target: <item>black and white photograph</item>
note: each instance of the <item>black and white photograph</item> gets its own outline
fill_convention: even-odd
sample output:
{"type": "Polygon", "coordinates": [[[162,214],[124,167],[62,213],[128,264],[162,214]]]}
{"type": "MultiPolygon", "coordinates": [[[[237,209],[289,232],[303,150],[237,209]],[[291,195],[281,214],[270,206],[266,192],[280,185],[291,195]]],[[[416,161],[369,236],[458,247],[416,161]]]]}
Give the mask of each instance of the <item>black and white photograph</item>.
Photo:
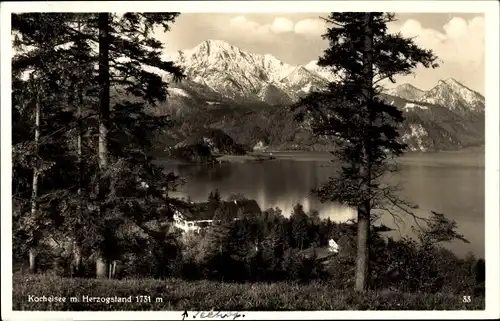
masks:
{"type": "Polygon", "coordinates": [[[59,312],[73,319],[148,318],[177,320],[283,318],[336,318],[426,318],[430,317],[499,318],[499,204],[498,3],[494,1],[325,1],[81,2],[2,2],[2,141],[2,302],[4,319],[58,318],[59,312]],[[117,314],[84,314],[90,311],[112,311],[117,314]],[[39,317],[29,311],[52,311],[39,317]]]}

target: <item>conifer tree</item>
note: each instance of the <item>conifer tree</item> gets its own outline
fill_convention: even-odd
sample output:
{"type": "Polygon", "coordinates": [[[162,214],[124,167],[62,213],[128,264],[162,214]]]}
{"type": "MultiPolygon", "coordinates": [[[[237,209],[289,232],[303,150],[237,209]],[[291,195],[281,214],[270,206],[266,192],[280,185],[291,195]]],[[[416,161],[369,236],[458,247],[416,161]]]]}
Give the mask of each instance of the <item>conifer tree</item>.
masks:
{"type": "Polygon", "coordinates": [[[60,228],[62,220],[60,209],[66,200],[74,195],[75,191],[71,177],[76,169],[70,151],[68,124],[73,121],[72,113],[65,108],[63,102],[65,84],[61,72],[61,51],[58,46],[66,41],[64,33],[55,22],[54,15],[26,14],[22,16],[14,14],[12,18],[13,48],[17,51],[12,60],[13,91],[12,96],[13,132],[13,207],[13,233],[15,246],[27,249],[30,263],[30,271],[35,273],[36,267],[37,247],[51,234],[52,238],[60,228]]]}
{"type": "Polygon", "coordinates": [[[219,192],[217,188],[213,196],[213,200],[216,202],[220,202],[221,201],[221,197],[219,192]]]}
{"type": "Polygon", "coordinates": [[[209,196],[208,197],[208,202],[214,203],[218,203],[221,202],[221,198],[218,189],[216,189],[215,192],[210,192],[209,196]]]}
{"type": "Polygon", "coordinates": [[[290,217],[291,234],[293,247],[299,248],[301,250],[308,246],[308,217],[306,213],[305,213],[301,204],[296,204],[294,207],[290,217]]]}
{"type": "MultiPolygon", "coordinates": [[[[169,31],[169,24],[175,20],[177,13],[152,14],[148,13],[127,13],[120,16],[108,13],[99,13],[94,21],[90,15],[88,22],[90,26],[97,20],[96,32],[77,36],[87,37],[99,45],[99,54],[97,58],[99,71],[98,79],[99,93],[99,160],[100,172],[98,197],[99,201],[99,215],[104,223],[101,227],[101,251],[103,262],[97,261],[99,271],[109,271],[109,265],[114,259],[114,254],[120,251],[113,246],[108,246],[116,243],[113,239],[127,237],[114,235],[116,224],[122,225],[126,231],[131,224],[139,227],[151,236],[162,238],[162,233],[155,231],[148,226],[148,222],[172,216],[175,208],[184,205],[182,201],[168,197],[168,191],[176,188],[179,183],[178,177],[172,173],[165,174],[161,167],[154,165],[151,158],[148,154],[155,131],[170,125],[170,118],[154,116],[147,112],[155,106],[156,102],[165,100],[167,95],[167,79],[179,80],[183,77],[182,71],[171,62],[163,61],[161,57],[163,44],[154,38],[153,27],[163,26],[165,31],[169,31]],[[145,188],[140,187],[139,181],[145,183],[145,188]]],[[[97,273],[100,277],[105,273],[97,273]]]]}
{"type": "Polygon", "coordinates": [[[318,65],[330,69],[336,76],[336,80],[332,81],[325,92],[313,92],[299,103],[299,119],[309,117],[315,135],[331,139],[337,146],[333,153],[342,164],[341,170],[333,175],[326,184],[313,192],[323,201],[334,201],[346,204],[357,209],[358,242],[355,289],[360,292],[366,289],[368,282],[368,246],[370,223],[375,217],[375,210],[385,210],[394,215],[396,209],[411,215],[412,204],[397,197],[395,186],[385,184],[381,179],[384,174],[397,170],[392,164],[393,158],[401,155],[407,146],[400,139],[398,128],[403,119],[401,111],[383,101],[380,97],[381,82],[388,81],[395,83],[395,75],[408,75],[419,65],[433,68],[437,67],[437,58],[432,51],[420,48],[411,39],[405,38],[400,34],[390,34],[387,29],[387,24],[395,21],[395,15],[391,13],[361,12],[348,12],[344,13],[332,13],[324,20],[330,25],[323,37],[329,41],[329,46],[319,59],[318,65]]]}
{"type": "MultiPolygon", "coordinates": [[[[72,262],[72,275],[79,276],[81,268],[86,235],[84,227],[88,225],[90,212],[86,210],[86,205],[90,200],[87,186],[90,179],[95,173],[96,166],[95,157],[83,157],[86,155],[92,155],[93,146],[92,139],[87,138],[92,136],[92,131],[87,120],[94,112],[92,100],[91,101],[92,92],[96,87],[93,82],[94,68],[90,58],[92,49],[83,39],[78,38],[65,54],[71,68],[68,69],[69,89],[69,99],[68,103],[76,114],[77,123],[74,131],[76,138],[76,153],[78,169],[78,198],[76,201],[76,207],[75,215],[68,217],[65,221],[65,226],[70,235],[73,239],[74,260],[72,262]]],[[[75,27],[78,32],[83,32],[85,27],[83,23],[85,16],[81,14],[75,14],[75,27]]]]}
{"type": "MultiPolygon", "coordinates": [[[[60,65],[68,64],[72,58],[74,65],[66,65],[68,72],[55,68],[64,79],[62,88],[66,89],[66,96],[75,94],[73,98],[65,97],[64,102],[72,101],[77,122],[63,124],[69,127],[79,128],[76,151],[79,161],[73,161],[81,167],[92,167],[90,171],[82,171],[75,176],[92,188],[85,191],[86,219],[80,222],[73,217],[66,220],[68,229],[75,229],[79,223],[81,231],[86,231],[85,240],[97,256],[97,277],[110,276],[110,265],[126,247],[120,246],[120,242],[127,240],[127,233],[131,233],[138,228],[151,237],[162,238],[163,234],[146,223],[171,218],[174,210],[185,205],[183,201],[168,196],[168,192],[176,189],[182,181],[172,173],[165,173],[162,168],[152,163],[152,158],[148,155],[155,131],[171,124],[168,116],[157,117],[151,112],[155,107],[156,102],[165,100],[167,96],[167,81],[182,79],[182,70],[170,62],[161,59],[163,44],[154,38],[153,29],[159,26],[168,31],[178,13],[126,13],[122,15],[106,13],[62,14],[40,13],[14,15],[13,24],[18,32],[29,36],[40,32],[40,26],[32,21],[48,19],[44,28],[52,27],[58,34],[50,39],[50,45],[46,46],[52,53],[61,52],[52,57],[60,65]],[[87,146],[94,149],[82,148],[83,118],[86,124],[87,146]],[[75,63],[90,67],[88,73],[79,71],[75,63]]],[[[29,65],[43,60],[30,54],[22,58],[12,72],[17,72],[29,65]]],[[[82,200],[82,189],[75,198],[82,200]]],[[[19,47],[32,45],[25,41],[19,47]]],[[[74,181],[76,186],[83,184],[74,181]]]]}

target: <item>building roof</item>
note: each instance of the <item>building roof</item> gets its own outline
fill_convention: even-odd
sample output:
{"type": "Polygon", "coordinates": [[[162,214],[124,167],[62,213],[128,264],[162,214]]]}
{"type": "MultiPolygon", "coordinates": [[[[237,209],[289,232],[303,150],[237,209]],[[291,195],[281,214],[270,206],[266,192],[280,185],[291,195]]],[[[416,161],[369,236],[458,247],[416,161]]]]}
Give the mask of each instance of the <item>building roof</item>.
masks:
{"type": "Polygon", "coordinates": [[[258,204],[255,200],[240,200],[231,202],[225,201],[217,202],[209,202],[197,203],[192,211],[183,213],[187,221],[209,220],[218,219],[234,219],[246,214],[260,214],[261,210],[258,204]]]}
{"type": "Polygon", "coordinates": [[[260,213],[262,212],[260,207],[256,201],[254,200],[240,200],[238,201],[237,202],[237,206],[241,209],[243,214],[251,214],[260,213]]]}
{"type": "Polygon", "coordinates": [[[337,253],[330,251],[329,248],[321,247],[311,247],[301,251],[300,254],[307,258],[312,258],[315,254],[315,258],[317,261],[321,261],[327,259],[332,256],[336,255],[337,253]]]}

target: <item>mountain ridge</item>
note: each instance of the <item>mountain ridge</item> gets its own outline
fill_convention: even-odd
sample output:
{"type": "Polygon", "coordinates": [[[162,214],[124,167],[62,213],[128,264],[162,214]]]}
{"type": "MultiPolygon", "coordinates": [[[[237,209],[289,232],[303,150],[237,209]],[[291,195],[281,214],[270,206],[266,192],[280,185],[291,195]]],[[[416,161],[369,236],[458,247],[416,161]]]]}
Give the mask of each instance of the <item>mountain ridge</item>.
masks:
{"type": "MultiPolygon", "coordinates": [[[[245,51],[224,41],[209,39],[190,49],[180,50],[168,57],[185,69],[187,75],[190,80],[207,86],[227,97],[260,100],[265,101],[259,93],[267,86],[274,86],[278,95],[287,96],[296,101],[302,94],[306,94],[312,90],[324,89],[328,82],[336,78],[328,68],[317,66],[317,59],[303,65],[292,65],[284,62],[270,54],[256,54],[245,51]]],[[[439,80],[434,87],[427,91],[422,90],[411,84],[405,83],[383,92],[413,101],[426,102],[447,107],[448,103],[451,109],[463,110],[466,106],[477,110],[484,109],[484,97],[476,91],[469,88],[453,78],[439,80]]]]}
{"type": "Polygon", "coordinates": [[[203,42],[191,49],[181,50],[169,56],[174,62],[183,67],[188,79],[208,86],[226,96],[232,98],[252,99],[263,100],[259,94],[264,88],[271,85],[275,87],[277,96],[288,96],[291,100],[295,100],[303,93],[307,93],[311,90],[323,87],[328,81],[320,69],[312,64],[294,66],[284,62],[269,54],[255,54],[244,51],[224,41],[211,39],[203,42]]]}
{"type": "Polygon", "coordinates": [[[385,93],[395,96],[410,100],[417,100],[422,97],[423,94],[424,96],[425,91],[420,89],[415,86],[408,83],[404,83],[394,88],[386,90],[385,93]]]}
{"type": "MultiPolygon", "coordinates": [[[[287,125],[283,122],[294,122],[285,111],[287,106],[309,92],[325,88],[329,81],[336,78],[327,68],[318,66],[315,60],[304,65],[292,66],[269,54],[252,54],[221,40],[207,40],[191,49],[178,51],[171,59],[185,69],[187,79],[178,84],[170,83],[168,104],[162,107],[164,112],[169,112],[189,122],[224,131],[238,142],[250,147],[255,145],[282,148],[309,148],[314,145],[318,148],[328,147],[328,142],[312,143],[313,139],[304,126],[287,125]],[[272,127],[281,128],[281,132],[276,132],[272,127]]],[[[484,142],[484,97],[451,77],[440,81],[427,92],[409,84],[403,84],[383,92],[387,102],[402,110],[406,119],[401,128],[401,134],[412,150],[442,150],[460,148],[484,142]]],[[[178,137],[188,135],[188,131],[178,137]]],[[[183,128],[193,126],[184,124],[183,128]]]]}

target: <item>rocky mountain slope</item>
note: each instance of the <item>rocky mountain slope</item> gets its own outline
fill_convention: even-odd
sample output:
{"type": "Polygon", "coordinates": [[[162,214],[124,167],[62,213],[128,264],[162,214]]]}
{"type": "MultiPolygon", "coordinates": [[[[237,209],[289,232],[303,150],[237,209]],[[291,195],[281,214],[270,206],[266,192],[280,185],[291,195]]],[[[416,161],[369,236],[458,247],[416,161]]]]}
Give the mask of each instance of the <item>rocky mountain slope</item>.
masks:
{"type": "Polygon", "coordinates": [[[480,145],[484,143],[484,111],[471,113],[465,117],[459,114],[455,113],[453,105],[449,104],[445,106],[435,105],[429,103],[412,101],[399,97],[388,95],[384,95],[385,100],[402,110],[405,120],[402,125],[401,132],[403,141],[408,144],[410,150],[428,151],[441,150],[451,150],[476,145],[480,145]]]}
{"type": "MultiPolygon", "coordinates": [[[[232,137],[234,141],[250,149],[257,145],[261,148],[278,149],[327,149],[331,148],[328,142],[317,140],[303,124],[296,123],[286,107],[308,92],[324,88],[335,76],[325,68],[319,67],[315,60],[303,66],[294,66],[281,61],[269,54],[263,55],[248,53],[221,40],[207,40],[192,49],[177,52],[170,57],[184,68],[188,78],[180,83],[171,84],[169,102],[157,108],[155,112],[173,114],[179,124],[167,134],[174,139],[170,143],[178,143],[208,128],[221,130],[232,137]]],[[[402,137],[412,150],[448,150],[484,143],[484,115],[485,101],[483,96],[453,79],[441,80],[430,91],[423,91],[409,84],[404,84],[385,92],[384,96],[387,102],[403,110],[406,119],[401,128],[402,137]]]]}
{"type": "Polygon", "coordinates": [[[408,100],[413,101],[417,101],[423,96],[425,92],[421,90],[410,84],[403,84],[391,89],[387,90],[386,93],[390,95],[402,98],[408,100]]]}
{"type": "Polygon", "coordinates": [[[485,105],[485,98],[477,92],[470,89],[453,78],[451,78],[444,80],[440,80],[436,86],[427,92],[426,92],[417,100],[423,102],[447,107],[451,110],[463,114],[471,112],[479,112],[484,111],[485,105]]]}
{"type": "Polygon", "coordinates": [[[326,72],[321,72],[318,66],[313,63],[305,66],[295,66],[287,64],[268,54],[264,55],[249,53],[223,41],[217,40],[208,40],[191,49],[180,51],[169,57],[183,67],[188,79],[199,84],[204,85],[226,97],[239,100],[243,99],[257,101],[261,101],[272,104],[283,104],[290,103],[298,98],[301,93],[306,93],[313,89],[321,88],[327,83],[326,72]]]}

